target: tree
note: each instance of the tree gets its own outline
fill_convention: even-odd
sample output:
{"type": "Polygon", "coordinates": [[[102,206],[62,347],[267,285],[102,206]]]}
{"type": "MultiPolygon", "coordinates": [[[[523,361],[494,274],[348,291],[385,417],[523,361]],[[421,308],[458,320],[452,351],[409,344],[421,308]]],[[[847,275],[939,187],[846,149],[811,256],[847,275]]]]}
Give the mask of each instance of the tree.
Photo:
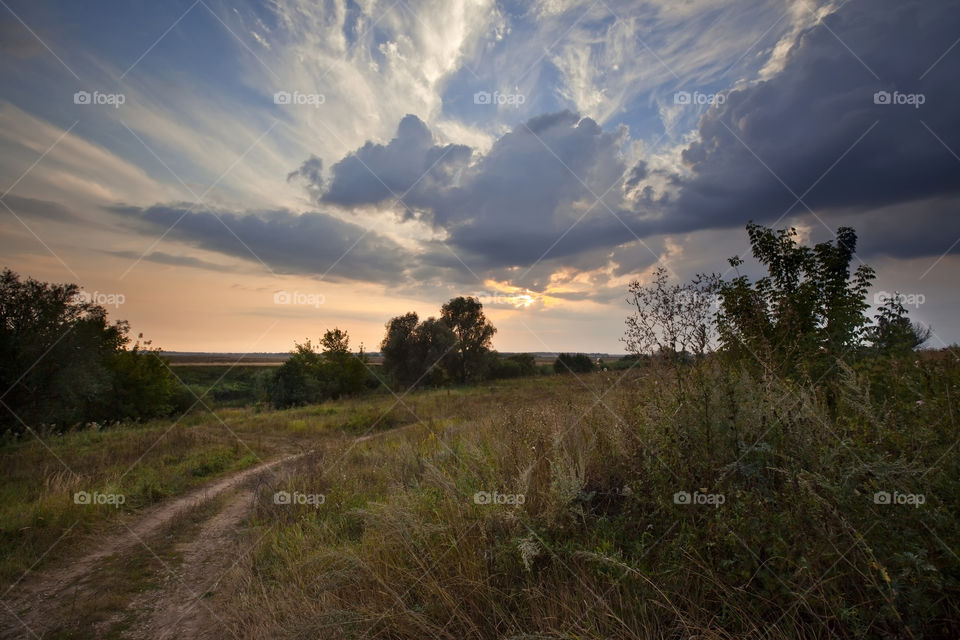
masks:
{"type": "Polygon", "coordinates": [[[458,339],[448,325],[441,320],[431,317],[419,324],[413,333],[412,340],[410,370],[414,378],[408,382],[412,384],[422,381],[435,386],[446,382],[446,372],[450,369],[449,365],[458,339]]]}
{"type": "Polygon", "coordinates": [[[336,328],[326,331],[321,339],[322,352],[318,353],[309,339],[303,343],[297,343],[291,355],[276,372],[270,394],[272,403],[279,408],[320,402],[324,400],[357,393],[363,390],[367,377],[366,357],[361,346],[360,354],[353,354],[349,347],[349,336],[346,331],[336,328]]]}
{"type": "Polygon", "coordinates": [[[568,373],[588,373],[594,371],[595,365],[593,361],[586,355],[581,353],[575,354],[561,353],[555,360],[553,366],[555,372],[559,374],[568,373]]]}
{"type": "Polygon", "coordinates": [[[366,363],[366,356],[361,345],[359,354],[353,354],[349,347],[349,337],[346,331],[335,328],[326,332],[321,340],[323,351],[321,355],[321,378],[325,384],[325,395],[333,398],[337,398],[343,395],[350,395],[360,392],[364,387],[369,372],[366,363]]]}
{"type": "MultiPolygon", "coordinates": [[[[838,229],[835,242],[822,242],[811,248],[798,244],[796,229],[775,230],[751,222],[747,227],[753,255],[768,270],[768,275],[752,282],[743,274],[719,286],[721,305],[717,317],[721,343],[726,352],[750,359],[757,359],[767,368],[788,375],[804,373],[816,380],[833,372],[832,359],[843,356],[862,344],[867,323],[865,296],[874,275],[874,270],[863,264],[851,273],[850,265],[854,256],[857,238],[853,228],[842,227],[838,229]]],[[[734,269],[744,263],[738,256],[728,260],[734,269]]]]}
{"type": "Polygon", "coordinates": [[[105,365],[112,374],[113,382],[111,393],[107,394],[100,414],[107,419],[141,419],[170,414],[174,408],[174,399],[180,386],[170,371],[168,363],[163,359],[158,348],[150,348],[150,341],[141,342],[144,335],[140,334],[132,349],[120,349],[106,358],[105,365]]]}
{"type": "Polygon", "coordinates": [[[290,357],[277,369],[270,394],[273,405],[278,408],[283,408],[302,405],[321,401],[323,397],[324,385],[320,382],[323,375],[320,355],[316,352],[309,339],[303,343],[296,343],[290,357]]]}
{"type": "Polygon", "coordinates": [[[917,348],[929,339],[932,334],[931,329],[910,321],[906,310],[902,303],[901,296],[897,293],[891,296],[887,296],[875,317],[875,324],[869,329],[868,336],[872,347],[876,352],[886,355],[903,355],[917,348]]]}
{"type": "Polygon", "coordinates": [[[62,430],[85,421],[151,417],[169,412],[176,383],[157,350],[141,349],[139,343],[127,351],[129,324],[123,321],[109,323],[105,309],[91,302],[76,284],[50,284],[31,279],[21,280],[17,274],[7,269],[0,274],[0,391],[4,407],[0,407],[0,424],[10,426],[15,432],[42,424],[62,430]]]}
{"type": "Polygon", "coordinates": [[[666,269],[658,266],[649,284],[644,284],[635,280],[629,284],[630,297],[626,301],[636,309],[626,321],[627,329],[623,340],[631,354],[659,353],[675,359],[687,351],[701,355],[709,349],[712,341],[711,326],[711,311],[718,283],[718,277],[702,275],[687,283],[670,283],[666,269]]]}
{"type": "Polygon", "coordinates": [[[536,360],[533,354],[522,353],[520,354],[512,354],[506,358],[507,361],[515,363],[519,367],[520,375],[525,377],[535,375],[537,372],[536,360]]]}
{"type": "Polygon", "coordinates": [[[383,358],[382,367],[385,373],[401,384],[409,384],[415,382],[417,378],[414,372],[413,335],[419,322],[419,317],[414,311],[401,316],[395,317],[386,323],[386,334],[380,346],[380,350],[383,358]]]}
{"type": "Polygon", "coordinates": [[[455,334],[457,342],[453,350],[452,357],[448,362],[448,369],[452,377],[462,383],[481,375],[491,344],[492,337],[496,332],[495,327],[486,319],[482,305],[475,297],[461,297],[450,299],[441,309],[441,319],[455,334]]]}
{"type": "Polygon", "coordinates": [[[504,379],[531,376],[537,374],[537,368],[534,356],[530,354],[513,354],[502,358],[496,351],[491,351],[488,355],[489,359],[489,363],[487,367],[487,377],[491,379],[504,379]]]}

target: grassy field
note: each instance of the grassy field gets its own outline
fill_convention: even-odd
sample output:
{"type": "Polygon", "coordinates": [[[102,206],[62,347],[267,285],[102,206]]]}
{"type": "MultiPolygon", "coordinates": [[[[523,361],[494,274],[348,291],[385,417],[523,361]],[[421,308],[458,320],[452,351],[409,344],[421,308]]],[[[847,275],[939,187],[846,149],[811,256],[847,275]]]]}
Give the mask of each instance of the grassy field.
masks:
{"type": "Polygon", "coordinates": [[[229,570],[214,598],[237,637],[528,638],[956,637],[960,630],[958,390],[960,365],[947,353],[890,363],[898,394],[877,396],[865,372],[846,371],[841,394],[831,405],[805,387],[705,363],[682,374],[660,364],[580,376],[546,376],[471,387],[413,392],[400,400],[387,393],[285,411],[217,410],[218,416],[193,414],[171,428],[169,422],[98,432],[80,432],[19,444],[3,448],[3,580],[13,580],[76,520],[68,535],[80,545],[116,519],[212,478],[282,452],[313,448],[318,455],[283,472],[278,484],[260,487],[246,541],[253,550],[229,570]],[[121,508],[82,509],[70,497],[79,489],[122,492],[129,498],[121,508]],[[280,489],[294,496],[322,496],[322,501],[278,504],[272,494],[280,489]],[[356,442],[372,430],[385,436],[356,442]]]}
{"type": "Polygon", "coordinates": [[[96,427],[57,434],[40,434],[40,439],[27,435],[21,441],[8,442],[0,448],[0,467],[4,476],[0,489],[0,585],[9,584],[40,559],[51,561],[43,554],[67,531],[66,537],[55,546],[51,556],[116,524],[117,520],[219,477],[278,455],[312,448],[328,437],[339,437],[368,427],[379,418],[378,428],[393,426],[411,418],[398,409],[386,412],[393,398],[386,394],[326,406],[308,407],[282,412],[260,412],[252,408],[217,408],[215,414],[200,409],[176,421],[164,420],[106,428],[96,427]],[[75,492],[124,495],[123,505],[104,505],[99,508],[74,502],[75,492]]]}
{"type": "Polygon", "coordinates": [[[390,440],[329,451],[321,464],[288,477],[287,490],[326,495],[323,507],[276,505],[262,499],[255,520],[264,533],[251,562],[236,569],[230,579],[234,629],[255,637],[703,637],[950,637],[960,629],[957,506],[960,480],[955,401],[960,370],[953,356],[902,363],[902,398],[873,398],[865,381],[849,371],[838,419],[831,419],[821,402],[808,391],[772,380],[729,375],[708,365],[682,394],[672,370],[653,367],[621,377],[610,374],[530,380],[486,393],[480,389],[456,399],[463,419],[439,420],[390,440]],[[488,504],[478,491],[502,496],[488,504]]]}

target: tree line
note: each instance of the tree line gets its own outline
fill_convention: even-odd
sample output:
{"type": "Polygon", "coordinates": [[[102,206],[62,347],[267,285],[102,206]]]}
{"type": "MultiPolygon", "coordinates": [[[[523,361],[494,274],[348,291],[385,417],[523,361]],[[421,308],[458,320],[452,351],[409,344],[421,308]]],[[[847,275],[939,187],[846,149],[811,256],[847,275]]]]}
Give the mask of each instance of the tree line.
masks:
{"type": "Polygon", "coordinates": [[[492,338],[497,330],[484,314],[482,302],[473,297],[454,297],[441,307],[440,316],[421,320],[415,311],[394,317],[385,324],[385,334],[380,345],[382,360],[380,366],[372,365],[362,347],[356,355],[349,351],[347,333],[339,329],[329,330],[321,341],[323,351],[316,353],[308,342],[297,345],[291,357],[279,368],[272,381],[269,398],[273,406],[284,407],[321,401],[380,387],[442,386],[448,384],[468,384],[477,381],[535,375],[539,370],[531,354],[515,354],[504,357],[492,349],[492,338]]]}
{"type": "MultiPolygon", "coordinates": [[[[885,300],[872,320],[867,315],[866,294],[876,273],[864,263],[853,269],[857,237],[853,228],[839,228],[835,240],[808,247],[799,243],[795,229],[777,230],[751,223],[746,225],[753,256],[767,271],[754,281],[739,272],[743,259],[730,258],[731,279],[704,273],[685,283],[672,283],[665,268],[656,269],[647,283],[631,282],[627,301],[632,308],[623,339],[630,356],[608,364],[599,364],[584,354],[561,353],[553,363],[553,373],[587,373],[599,368],[627,369],[654,357],[680,364],[702,360],[711,353],[764,373],[813,381],[828,389],[843,372],[837,360],[862,363],[870,356],[904,356],[924,343],[932,332],[910,321],[899,295],[885,300]]],[[[127,321],[108,322],[106,310],[88,299],[76,284],[52,284],[21,278],[7,268],[0,278],[0,427],[17,432],[38,425],[60,430],[79,423],[145,419],[184,412],[202,401],[173,375],[168,362],[142,336],[132,339],[127,321]]],[[[333,399],[382,387],[440,386],[548,373],[530,354],[499,355],[491,346],[496,330],[476,298],[460,296],[443,304],[438,315],[423,320],[413,311],[388,320],[380,347],[383,363],[374,366],[362,348],[354,354],[347,331],[336,328],[326,331],[315,347],[310,340],[296,344],[288,360],[261,381],[260,399],[280,408],[333,399]]],[[[675,368],[682,386],[684,367],[675,368]]]]}

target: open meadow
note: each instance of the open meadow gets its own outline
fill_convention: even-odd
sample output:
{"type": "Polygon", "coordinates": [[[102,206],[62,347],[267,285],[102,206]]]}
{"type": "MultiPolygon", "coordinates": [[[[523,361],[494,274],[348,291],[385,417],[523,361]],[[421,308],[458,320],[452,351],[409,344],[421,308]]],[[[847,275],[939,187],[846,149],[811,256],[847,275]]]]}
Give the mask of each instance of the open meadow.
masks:
{"type": "MultiPolygon", "coordinates": [[[[159,505],[200,485],[283,455],[305,453],[230,491],[242,495],[231,540],[187,588],[201,629],[255,638],[674,637],[947,637],[958,629],[957,499],[960,482],[956,404],[960,363],[945,351],[893,364],[902,395],[876,397],[863,373],[845,371],[835,420],[811,390],[770,377],[734,375],[708,360],[678,378],[670,366],[653,363],[620,372],[549,376],[458,388],[383,394],[281,411],[227,408],[111,431],[84,430],[8,445],[3,450],[3,591],[36,562],[35,574],[93,553],[159,505]],[[74,503],[77,491],[126,496],[123,505],[74,503]]],[[[231,504],[199,502],[47,596],[38,625],[53,637],[148,637],[165,629],[146,603],[166,597],[183,572],[184,548],[231,504]]]]}

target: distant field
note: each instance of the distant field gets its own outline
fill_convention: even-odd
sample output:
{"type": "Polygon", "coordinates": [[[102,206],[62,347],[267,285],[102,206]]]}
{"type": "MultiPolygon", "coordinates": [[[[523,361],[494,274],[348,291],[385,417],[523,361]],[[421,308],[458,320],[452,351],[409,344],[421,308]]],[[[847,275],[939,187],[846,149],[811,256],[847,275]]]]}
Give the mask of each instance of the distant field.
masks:
{"type": "Polygon", "coordinates": [[[173,366],[207,366],[211,365],[230,366],[238,365],[251,366],[280,366],[290,355],[288,354],[195,354],[163,353],[164,357],[168,359],[173,366]]]}
{"type": "MultiPolygon", "coordinates": [[[[240,365],[249,366],[280,366],[290,355],[286,353],[262,353],[244,354],[222,353],[190,353],[164,352],[164,357],[168,359],[171,365],[178,366],[209,366],[213,365],[228,366],[240,365]]],[[[549,353],[535,353],[534,355],[537,365],[549,365],[553,363],[557,354],[549,353]]],[[[622,354],[588,354],[593,358],[599,358],[605,361],[616,360],[624,356],[622,354]]],[[[382,364],[381,354],[366,354],[371,364],[382,364]]],[[[506,356],[511,353],[501,353],[506,356]]]]}

